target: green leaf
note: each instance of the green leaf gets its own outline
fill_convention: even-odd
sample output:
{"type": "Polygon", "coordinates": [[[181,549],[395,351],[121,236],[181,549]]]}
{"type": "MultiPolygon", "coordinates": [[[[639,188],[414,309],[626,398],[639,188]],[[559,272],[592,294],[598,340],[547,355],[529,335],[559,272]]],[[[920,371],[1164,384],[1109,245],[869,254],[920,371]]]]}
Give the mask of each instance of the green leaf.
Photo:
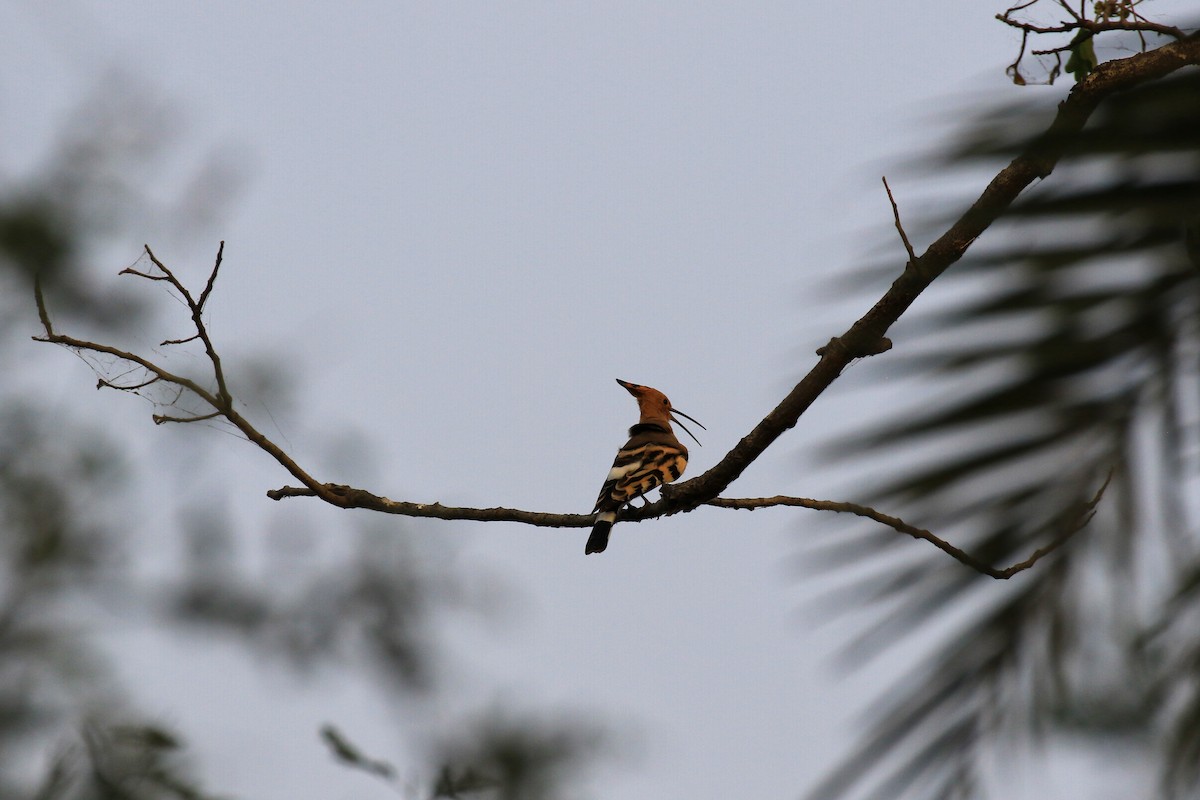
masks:
{"type": "Polygon", "coordinates": [[[1076,36],[1072,43],[1070,56],[1065,67],[1067,73],[1075,75],[1077,82],[1082,81],[1096,67],[1098,63],[1094,48],[1092,33],[1081,30],[1076,36]]]}

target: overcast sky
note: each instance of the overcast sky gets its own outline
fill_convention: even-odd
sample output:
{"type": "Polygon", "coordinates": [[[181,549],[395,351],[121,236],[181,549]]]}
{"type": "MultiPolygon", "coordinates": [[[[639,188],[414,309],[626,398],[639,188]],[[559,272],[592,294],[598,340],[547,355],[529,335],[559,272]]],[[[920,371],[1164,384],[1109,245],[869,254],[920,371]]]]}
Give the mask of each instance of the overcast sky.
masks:
{"type": "MultiPolygon", "coordinates": [[[[0,9],[6,52],[0,56],[0,125],[5,173],[29,171],[69,109],[110,71],[165,103],[164,126],[178,132],[179,170],[162,175],[163,196],[172,196],[194,166],[214,157],[238,178],[214,225],[157,242],[159,219],[96,270],[102,282],[136,259],[143,240],[194,281],[204,279],[219,238],[226,241],[224,271],[211,309],[212,331],[227,363],[265,352],[296,369],[296,403],[255,419],[323,480],[357,480],[393,499],[585,513],[637,409],[616,378],[655,386],[708,427],[687,474],[705,471],[761,418],[814,361],[813,351],[867,308],[868,298],[836,303],[820,283],[889,244],[895,232],[878,176],[888,173],[902,208],[916,218],[939,177],[901,169],[945,138],[949,120],[1017,91],[1003,75],[1020,38],[991,18],[1000,5],[949,0],[923,3],[354,3],[22,2],[0,9]],[[336,472],[326,452],[352,431],[370,442],[369,468],[336,472]]],[[[590,795],[631,800],[796,796],[850,747],[855,715],[887,666],[855,678],[831,669],[839,630],[804,611],[813,583],[786,568],[818,526],[812,511],[704,511],[616,529],[603,556],[583,557],[587,531],[386,519],[382,524],[445,542],[458,565],[490,571],[512,588],[516,613],[504,624],[463,623],[449,634],[461,704],[514,701],[520,706],[596,713],[631,735],[629,750],[593,773],[590,795]]],[[[317,725],[332,719],[379,756],[399,752],[392,715],[360,681],[284,682],[231,647],[196,647],[124,630],[124,673],[139,684],[141,703],[189,733],[212,790],[245,798],[394,797],[377,783],[333,765],[315,738],[317,725]]],[[[319,528],[338,514],[306,499],[274,504],[263,493],[289,481],[263,454],[210,430],[153,430],[145,404],[96,392],[79,362],[51,351],[63,366],[62,397],[79,395],[135,441],[164,436],[193,441],[250,531],[299,513],[319,528]]],[[[786,493],[842,499],[852,475],[822,471],[807,449],[830,429],[891,404],[885,358],[852,371],[879,392],[870,399],[836,387],[727,492],[731,497],[786,493]]]]}

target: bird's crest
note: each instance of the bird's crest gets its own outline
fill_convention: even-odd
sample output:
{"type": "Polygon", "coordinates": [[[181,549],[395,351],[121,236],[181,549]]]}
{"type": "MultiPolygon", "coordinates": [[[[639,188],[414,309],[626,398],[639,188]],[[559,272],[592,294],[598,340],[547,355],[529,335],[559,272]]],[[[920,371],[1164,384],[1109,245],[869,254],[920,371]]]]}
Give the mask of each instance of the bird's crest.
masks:
{"type": "Polygon", "coordinates": [[[685,413],[673,407],[669,399],[660,391],[651,387],[631,383],[620,379],[616,379],[618,383],[629,391],[639,403],[640,423],[674,423],[679,425],[698,445],[702,445],[691,431],[678,419],[676,415],[682,416],[705,430],[705,426],[685,413]]]}

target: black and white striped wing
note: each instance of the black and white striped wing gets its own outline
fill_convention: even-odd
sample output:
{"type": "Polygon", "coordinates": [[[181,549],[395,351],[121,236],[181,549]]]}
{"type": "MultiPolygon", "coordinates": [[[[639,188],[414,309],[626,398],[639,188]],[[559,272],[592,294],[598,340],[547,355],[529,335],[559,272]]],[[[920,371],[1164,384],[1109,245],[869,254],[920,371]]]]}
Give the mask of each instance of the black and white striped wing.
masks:
{"type": "Polygon", "coordinates": [[[684,470],[687,462],[687,452],[678,446],[667,443],[646,442],[634,447],[627,447],[619,451],[598,497],[595,511],[606,505],[619,507],[663,484],[678,479],[684,470]]]}

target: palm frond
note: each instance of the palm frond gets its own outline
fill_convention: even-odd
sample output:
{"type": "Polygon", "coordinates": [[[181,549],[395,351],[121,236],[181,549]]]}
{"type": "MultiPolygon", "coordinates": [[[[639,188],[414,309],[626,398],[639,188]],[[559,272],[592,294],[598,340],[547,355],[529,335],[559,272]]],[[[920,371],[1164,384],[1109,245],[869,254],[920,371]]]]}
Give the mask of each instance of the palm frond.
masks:
{"type": "MultiPolygon", "coordinates": [[[[1069,728],[1102,738],[1142,726],[1162,740],[1163,784],[1179,792],[1200,782],[1200,692],[1192,685],[1200,665],[1200,621],[1178,624],[1200,601],[1200,521],[1187,489],[1196,484],[1200,442],[1200,76],[1191,72],[1125,93],[1100,108],[1082,133],[1066,142],[1024,138],[1015,132],[1038,129],[1046,108],[1006,106],[1002,127],[987,113],[952,151],[952,167],[1009,157],[1035,143],[1063,150],[1059,171],[1029,193],[988,236],[983,251],[940,278],[941,303],[896,327],[892,367],[947,387],[936,401],[833,444],[834,458],[845,460],[934,449],[857,498],[939,533],[985,561],[1007,562],[1052,539],[1111,470],[1113,483],[1094,521],[1062,550],[1003,587],[935,554],[906,561],[890,573],[862,575],[840,590],[879,615],[847,645],[844,659],[855,664],[893,648],[950,611],[967,618],[936,654],[885,691],[861,746],[809,796],[815,800],[849,796],[937,798],[978,795],[977,766],[986,749],[1007,735],[1069,728]],[[1183,673],[1150,667],[1139,642],[1160,647],[1167,629],[1183,673]],[[1105,675],[1093,655],[1099,647],[1119,652],[1105,675]],[[1095,686],[1124,686],[1122,697],[1104,697],[1095,686]]],[[[823,550],[830,563],[893,558],[905,539],[869,536],[823,550]]]]}

